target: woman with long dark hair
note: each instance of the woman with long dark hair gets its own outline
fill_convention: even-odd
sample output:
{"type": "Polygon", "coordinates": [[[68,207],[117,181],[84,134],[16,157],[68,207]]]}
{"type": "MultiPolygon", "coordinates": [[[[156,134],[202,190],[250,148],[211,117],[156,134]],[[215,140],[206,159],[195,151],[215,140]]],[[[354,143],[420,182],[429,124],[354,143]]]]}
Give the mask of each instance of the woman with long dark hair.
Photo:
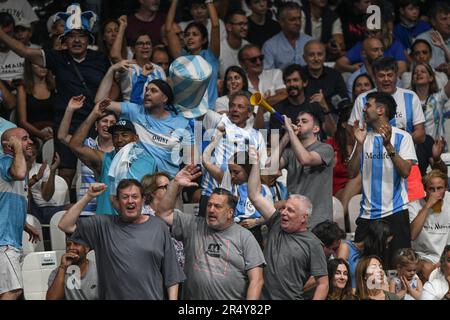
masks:
{"type": "Polygon", "coordinates": [[[327,300],[356,300],[352,290],[350,270],[349,264],[344,259],[336,258],[328,261],[328,267],[329,289],[327,300]]]}
{"type": "Polygon", "coordinates": [[[349,263],[352,282],[352,287],[355,288],[356,284],[354,280],[355,278],[355,272],[358,261],[363,257],[374,255],[381,257],[383,262],[384,260],[387,264],[387,251],[389,243],[393,237],[388,223],[382,220],[374,220],[369,226],[362,241],[358,242],[343,240],[338,250],[337,257],[345,260],[349,263]]]}
{"type": "Polygon", "coordinates": [[[228,114],[228,109],[229,99],[230,95],[236,92],[244,90],[244,91],[248,91],[248,80],[245,71],[241,67],[237,66],[230,66],[226,71],[224,77],[222,85],[222,96],[216,100],[215,108],[216,112],[223,114],[223,113],[228,114]]]}

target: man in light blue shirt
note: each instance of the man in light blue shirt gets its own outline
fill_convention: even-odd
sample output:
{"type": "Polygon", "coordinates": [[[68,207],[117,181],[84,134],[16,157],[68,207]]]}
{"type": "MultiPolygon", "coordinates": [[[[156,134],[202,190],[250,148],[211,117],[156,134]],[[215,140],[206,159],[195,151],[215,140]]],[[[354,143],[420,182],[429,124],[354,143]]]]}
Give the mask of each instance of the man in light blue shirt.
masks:
{"type": "Polygon", "coordinates": [[[286,2],[280,6],[278,13],[278,18],[282,31],[265,42],[262,50],[265,58],[264,63],[264,69],[275,69],[273,68],[284,69],[288,64],[296,63],[303,66],[306,64],[303,58],[304,47],[307,42],[313,38],[300,32],[301,26],[301,8],[297,3],[291,2],[286,2]]]}

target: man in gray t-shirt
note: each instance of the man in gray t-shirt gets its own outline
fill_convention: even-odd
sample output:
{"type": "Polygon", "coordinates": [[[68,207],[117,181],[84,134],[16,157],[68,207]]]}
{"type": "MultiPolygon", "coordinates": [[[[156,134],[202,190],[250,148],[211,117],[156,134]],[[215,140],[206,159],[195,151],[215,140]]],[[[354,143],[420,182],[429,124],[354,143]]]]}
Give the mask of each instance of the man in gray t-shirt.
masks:
{"type": "Polygon", "coordinates": [[[186,279],[176,259],[176,255],[168,229],[164,222],[159,218],[141,214],[143,202],[143,189],[139,181],[132,179],[123,179],[117,187],[117,198],[119,206],[119,216],[99,215],[78,219],[81,212],[85,205],[105,190],[106,186],[101,183],[92,183],[87,194],[71,208],[70,208],[62,218],[59,224],[60,229],[67,233],[74,233],[73,237],[83,239],[95,252],[98,271],[99,299],[106,299],[123,300],[128,299],[139,300],[143,299],[156,300],[161,300],[165,298],[164,288],[167,288],[167,297],[172,300],[178,299],[178,284],[186,279]]]}
{"type": "Polygon", "coordinates": [[[47,300],[98,300],[98,285],[97,270],[95,261],[87,259],[87,255],[90,250],[89,246],[83,240],[70,237],[66,243],[66,253],[62,255],[60,265],[49,275],[48,284],[48,289],[46,297],[47,300]]]}
{"type": "Polygon", "coordinates": [[[332,221],[332,189],[333,167],[334,153],[333,148],[329,145],[318,141],[318,135],[320,131],[320,123],[314,111],[301,111],[298,117],[297,127],[294,131],[290,118],[285,117],[286,129],[286,133],[281,142],[281,146],[285,145],[290,142],[291,147],[282,152],[280,160],[280,169],[286,168],[288,173],[287,186],[289,194],[299,194],[307,196],[312,202],[314,209],[309,222],[311,228],[324,221],[332,221]]]}
{"type": "Polygon", "coordinates": [[[268,238],[264,253],[267,262],[267,266],[264,272],[264,278],[263,299],[276,299],[303,300],[303,287],[310,276],[314,276],[317,284],[314,294],[313,300],[325,300],[328,293],[328,274],[326,260],[321,241],[308,230],[307,224],[313,208],[309,199],[303,195],[291,194],[282,208],[278,212],[272,203],[263,197],[259,191],[261,187],[259,163],[253,165],[248,182],[248,196],[255,207],[262,215],[267,222],[269,230],[268,238]]]}
{"type": "Polygon", "coordinates": [[[183,213],[178,210],[174,210],[174,205],[177,194],[182,188],[194,185],[193,181],[199,176],[197,167],[190,165],[180,171],[169,185],[167,191],[156,212],[167,224],[172,226],[172,231],[175,238],[183,241],[186,257],[185,268],[187,279],[183,286],[183,298],[191,300],[203,299],[208,300],[229,300],[260,299],[263,277],[262,267],[265,266],[265,260],[262,252],[256,240],[250,231],[235,223],[232,216],[238,200],[230,192],[224,189],[215,189],[208,201],[206,218],[183,213]]]}

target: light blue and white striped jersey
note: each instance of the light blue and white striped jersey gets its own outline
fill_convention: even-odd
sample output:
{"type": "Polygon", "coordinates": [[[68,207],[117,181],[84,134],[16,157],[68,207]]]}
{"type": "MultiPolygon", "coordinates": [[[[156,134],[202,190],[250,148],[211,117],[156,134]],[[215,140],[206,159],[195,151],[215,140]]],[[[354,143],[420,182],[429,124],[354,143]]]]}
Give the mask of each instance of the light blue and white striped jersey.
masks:
{"type": "MultiPolygon", "coordinates": [[[[123,98],[123,101],[129,101],[131,96],[132,88],[136,83],[139,77],[142,73],[142,67],[134,63],[127,71],[119,74],[119,81],[122,94],[123,98]]],[[[141,94],[142,100],[143,102],[143,98],[145,89],[147,83],[153,80],[158,79],[166,80],[166,75],[164,71],[161,67],[157,65],[152,63],[153,67],[153,72],[148,75],[142,91],[141,94]]]]}
{"type": "MultiPolygon", "coordinates": [[[[257,211],[248,197],[248,183],[244,183],[239,185],[233,184],[231,192],[238,198],[238,202],[234,214],[234,221],[238,223],[246,219],[256,219],[261,217],[260,211],[257,211]]],[[[262,194],[266,199],[273,203],[272,199],[272,195],[269,189],[266,185],[262,184],[262,189],[261,187],[262,194]]]]}
{"type": "MultiPolygon", "coordinates": [[[[262,164],[266,163],[267,157],[267,153],[265,141],[261,133],[253,128],[248,124],[245,128],[241,128],[232,123],[228,118],[224,118],[223,122],[225,126],[225,136],[221,138],[213,153],[211,160],[212,163],[220,167],[223,172],[228,172],[228,162],[235,152],[246,151],[245,148],[249,145],[255,146],[260,158],[262,164]]],[[[218,182],[211,176],[207,170],[203,168],[202,195],[209,196],[211,195],[213,189],[219,187],[220,182],[218,182]]]]}
{"type": "MultiPolygon", "coordinates": [[[[79,160],[79,172],[80,170],[79,177],[80,181],[79,188],[77,194],[77,200],[80,200],[87,192],[91,183],[96,182],[95,176],[93,171],[81,161],[79,160]]],[[[84,140],[84,145],[94,150],[98,150],[98,145],[97,140],[90,137],[84,140]]],[[[84,207],[83,211],[96,212],[97,201],[95,197],[84,207]]]]}
{"type": "MultiPolygon", "coordinates": [[[[383,139],[381,135],[372,131],[368,131],[363,147],[361,157],[361,167],[363,190],[361,202],[361,206],[360,217],[366,219],[379,219],[389,216],[407,208],[408,199],[407,184],[407,179],[400,176],[383,145],[383,139]]],[[[411,134],[392,126],[391,143],[398,155],[405,160],[410,160],[416,164],[417,159],[411,134]]]]}
{"type": "Polygon", "coordinates": [[[427,135],[429,135],[435,139],[446,136],[445,135],[444,118],[444,114],[450,110],[450,105],[445,103],[450,99],[445,93],[445,89],[443,88],[437,92],[429,96],[426,101],[421,101],[423,107],[425,118],[425,130],[427,135]]]}
{"type": "Polygon", "coordinates": [[[18,249],[22,249],[22,236],[26,220],[28,198],[28,178],[21,181],[14,181],[11,176],[9,170],[13,162],[13,157],[10,155],[2,155],[0,158],[0,246],[9,245],[18,249]]]}
{"type": "Polygon", "coordinates": [[[194,136],[188,120],[184,118],[181,114],[176,114],[169,111],[169,116],[163,119],[158,119],[153,117],[145,110],[144,106],[128,102],[124,102],[120,104],[121,106],[121,118],[132,121],[139,136],[139,139],[146,152],[153,156],[156,162],[157,170],[165,172],[174,177],[178,172],[181,161],[180,154],[184,146],[192,146],[194,143],[194,136]]]}
{"type": "MultiPolygon", "coordinates": [[[[395,100],[397,104],[396,117],[390,121],[391,125],[411,133],[414,131],[414,126],[425,122],[425,119],[419,97],[413,91],[397,87],[396,92],[392,96],[395,100]]],[[[357,119],[361,125],[364,121],[364,116],[363,111],[367,101],[366,96],[371,92],[377,91],[374,89],[359,95],[356,100],[348,123],[352,126],[357,119]]]]}

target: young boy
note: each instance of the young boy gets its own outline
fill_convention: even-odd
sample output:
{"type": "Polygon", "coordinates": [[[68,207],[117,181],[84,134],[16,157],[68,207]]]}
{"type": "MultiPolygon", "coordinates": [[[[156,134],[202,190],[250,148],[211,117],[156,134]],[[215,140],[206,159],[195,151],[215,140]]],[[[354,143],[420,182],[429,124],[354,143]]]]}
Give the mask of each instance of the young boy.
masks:
{"type": "Polygon", "coordinates": [[[395,38],[400,41],[407,50],[409,50],[412,44],[412,40],[420,34],[432,28],[428,23],[423,21],[419,19],[420,15],[419,0],[399,0],[398,3],[399,6],[400,22],[395,25],[394,32],[395,38]]]}

